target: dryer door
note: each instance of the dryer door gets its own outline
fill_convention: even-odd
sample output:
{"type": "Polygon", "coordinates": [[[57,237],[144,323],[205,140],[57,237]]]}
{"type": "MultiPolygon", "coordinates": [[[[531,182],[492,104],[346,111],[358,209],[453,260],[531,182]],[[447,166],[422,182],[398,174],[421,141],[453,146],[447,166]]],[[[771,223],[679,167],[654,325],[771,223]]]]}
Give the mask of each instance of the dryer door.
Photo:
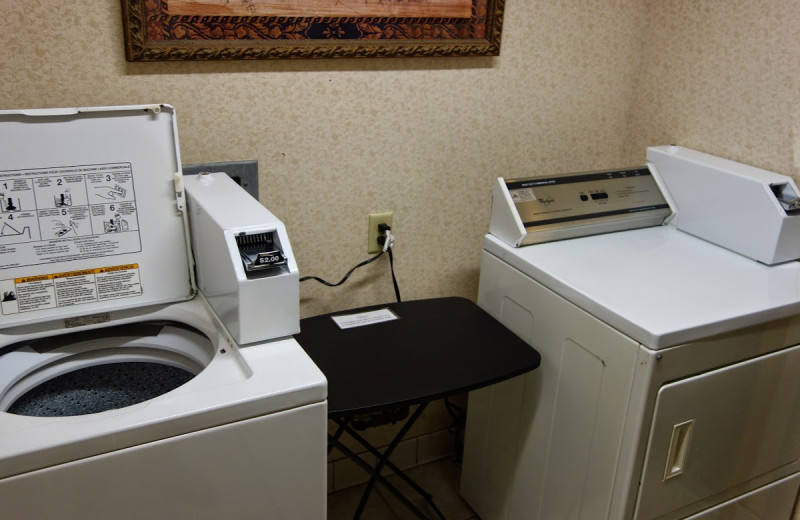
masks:
{"type": "Polygon", "coordinates": [[[800,345],[791,348],[664,385],[658,393],[637,506],[636,519],[681,518],[737,496],[791,472],[800,456],[800,345]]]}

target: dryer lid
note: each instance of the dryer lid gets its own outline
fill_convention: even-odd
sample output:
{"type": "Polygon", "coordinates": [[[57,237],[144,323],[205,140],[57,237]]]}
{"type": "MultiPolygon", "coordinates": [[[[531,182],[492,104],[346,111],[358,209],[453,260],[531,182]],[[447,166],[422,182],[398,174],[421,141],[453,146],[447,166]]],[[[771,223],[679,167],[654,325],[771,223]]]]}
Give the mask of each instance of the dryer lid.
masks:
{"type": "Polygon", "coordinates": [[[166,104],[133,106],[9,111],[0,111],[0,328],[44,320],[65,319],[74,324],[102,320],[108,311],[188,299],[195,293],[174,109],[166,104]]]}

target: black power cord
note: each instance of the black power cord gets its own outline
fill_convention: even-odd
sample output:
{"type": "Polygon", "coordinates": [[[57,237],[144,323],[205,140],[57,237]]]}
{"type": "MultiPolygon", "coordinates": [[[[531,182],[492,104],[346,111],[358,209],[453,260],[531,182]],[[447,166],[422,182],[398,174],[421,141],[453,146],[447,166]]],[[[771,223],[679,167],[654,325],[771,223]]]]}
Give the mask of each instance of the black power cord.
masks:
{"type": "Polygon", "coordinates": [[[392,249],[390,248],[387,250],[389,258],[390,268],[396,299],[398,303],[402,301],[400,295],[399,289],[395,274],[393,263],[393,258],[392,249]]]}
{"type": "Polygon", "coordinates": [[[375,261],[385,253],[388,253],[391,275],[397,302],[401,302],[399,289],[394,270],[392,248],[394,242],[394,238],[388,225],[381,223],[378,228],[382,235],[378,237],[378,241],[383,245],[383,250],[366,260],[361,262],[349,270],[340,281],[336,283],[332,283],[316,276],[304,276],[299,279],[300,283],[311,279],[329,287],[336,287],[345,283],[355,270],[371,263],[375,261]]]}
{"type": "Polygon", "coordinates": [[[379,223],[378,230],[383,234],[377,238],[377,242],[383,246],[383,251],[388,253],[392,280],[395,292],[397,303],[401,302],[401,299],[399,289],[394,270],[392,247],[395,240],[393,234],[392,236],[390,226],[385,223],[379,223]]]}
{"type": "Polygon", "coordinates": [[[355,270],[372,262],[373,262],[383,255],[384,251],[381,252],[366,260],[358,264],[348,271],[340,281],[336,283],[332,283],[325,280],[319,277],[315,276],[305,276],[300,278],[299,281],[302,282],[309,280],[314,280],[320,283],[329,287],[335,287],[343,284],[350,276],[355,270]]]}
{"type": "Polygon", "coordinates": [[[466,412],[462,407],[455,405],[447,396],[443,399],[446,410],[450,414],[452,422],[446,430],[453,436],[454,442],[454,458],[460,465],[463,455],[463,437],[466,421],[466,412]]]}

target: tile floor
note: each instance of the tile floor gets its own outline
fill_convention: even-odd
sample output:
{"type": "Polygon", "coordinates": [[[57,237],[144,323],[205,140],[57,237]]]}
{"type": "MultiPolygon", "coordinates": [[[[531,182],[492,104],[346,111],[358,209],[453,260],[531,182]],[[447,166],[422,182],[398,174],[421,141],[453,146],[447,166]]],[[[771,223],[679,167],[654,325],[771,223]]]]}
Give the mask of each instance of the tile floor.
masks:
{"type": "MultiPolygon", "coordinates": [[[[422,487],[433,495],[434,502],[447,520],[480,520],[477,516],[461,498],[458,493],[460,474],[460,468],[451,457],[407,470],[408,475],[422,487]]],[[[362,516],[362,520],[409,520],[417,518],[386,489],[379,485],[374,488],[362,516]]],[[[358,507],[365,485],[361,485],[328,494],[328,520],[350,520],[358,507]]],[[[438,518],[429,505],[403,482],[393,475],[389,480],[408,496],[416,506],[432,519],[438,518]]]]}

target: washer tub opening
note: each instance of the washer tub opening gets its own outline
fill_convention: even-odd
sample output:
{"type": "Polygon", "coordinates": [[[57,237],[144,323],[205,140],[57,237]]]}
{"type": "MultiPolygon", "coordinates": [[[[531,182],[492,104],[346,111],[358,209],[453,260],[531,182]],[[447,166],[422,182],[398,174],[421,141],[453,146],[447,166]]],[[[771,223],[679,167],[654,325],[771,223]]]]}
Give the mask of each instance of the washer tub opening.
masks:
{"type": "Polygon", "coordinates": [[[63,417],[92,414],[127,407],[153,399],[176,389],[191,380],[209,364],[215,352],[210,340],[199,331],[181,324],[148,322],[134,326],[120,326],[71,334],[15,344],[0,351],[0,410],[17,415],[41,417],[63,417]]]}
{"type": "Polygon", "coordinates": [[[153,362],[124,362],[111,364],[96,365],[80,369],[58,376],[39,385],[24,394],[9,406],[8,413],[27,416],[48,417],[86,415],[129,406],[155,398],[177,388],[192,379],[196,375],[184,369],[153,362]]]}

